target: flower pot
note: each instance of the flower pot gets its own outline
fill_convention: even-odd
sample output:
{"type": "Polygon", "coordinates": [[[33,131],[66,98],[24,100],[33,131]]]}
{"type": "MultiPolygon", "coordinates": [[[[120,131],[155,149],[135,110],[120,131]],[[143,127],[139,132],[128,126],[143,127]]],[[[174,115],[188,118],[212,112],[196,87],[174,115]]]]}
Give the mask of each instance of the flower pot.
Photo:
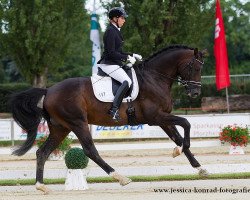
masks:
{"type": "Polygon", "coordinates": [[[231,145],[230,147],[229,154],[232,155],[243,155],[244,154],[244,150],[242,146],[238,146],[237,144],[237,146],[231,145]]]}
{"type": "Polygon", "coordinates": [[[87,186],[87,181],[86,179],[88,172],[86,169],[68,169],[67,171],[67,175],[65,183],[65,190],[85,190],[89,189],[88,184],[87,186]]]}

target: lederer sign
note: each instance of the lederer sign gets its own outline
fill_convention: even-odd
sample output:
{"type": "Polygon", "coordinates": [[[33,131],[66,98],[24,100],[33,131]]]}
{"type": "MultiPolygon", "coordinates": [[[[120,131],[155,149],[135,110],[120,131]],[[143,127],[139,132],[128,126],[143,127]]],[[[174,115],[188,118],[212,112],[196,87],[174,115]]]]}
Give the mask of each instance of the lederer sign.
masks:
{"type": "MultiPolygon", "coordinates": [[[[237,114],[226,114],[204,115],[187,115],[183,116],[190,122],[191,126],[190,136],[193,138],[199,137],[203,138],[210,137],[218,137],[222,126],[223,127],[236,124],[243,127],[247,126],[250,127],[250,113],[241,113],[237,114]]],[[[167,137],[166,134],[160,127],[144,125],[140,124],[141,125],[131,126],[128,125],[122,126],[107,127],[101,126],[91,125],[90,130],[91,128],[92,137],[95,139],[103,139],[126,138],[162,138],[167,137]]],[[[0,140],[11,140],[11,131],[13,134],[15,140],[22,140],[26,139],[26,134],[15,122],[12,131],[11,124],[11,119],[7,119],[3,120],[0,120],[0,140]]],[[[38,128],[38,132],[37,137],[40,137],[45,134],[49,134],[49,130],[46,123],[40,123],[38,128]]],[[[177,125],[177,128],[183,136],[183,129],[177,125]]],[[[70,135],[74,138],[77,138],[71,131],[70,135]]]]}
{"type": "Polygon", "coordinates": [[[144,125],[140,124],[141,125],[131,126],[127,125],[123,126],[107,127],[103,126],[98,126],[92,125],[92,137],[95,139],[116,138],[149,138],[166,137],[166,134],[163,132],[161,128],[153,126],[144,125]]]}

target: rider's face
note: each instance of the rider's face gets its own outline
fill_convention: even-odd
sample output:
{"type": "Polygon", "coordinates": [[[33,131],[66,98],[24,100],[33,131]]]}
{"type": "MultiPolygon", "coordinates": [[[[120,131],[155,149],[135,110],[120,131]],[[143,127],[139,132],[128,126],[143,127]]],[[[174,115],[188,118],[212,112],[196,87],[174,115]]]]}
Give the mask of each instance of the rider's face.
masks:
{"type": "Polygon", "coordinates": [[[125,18],[122,16],[118,18],[117,17],[117,22],[119,27],[121,28],[125,22],[125,18]]]}

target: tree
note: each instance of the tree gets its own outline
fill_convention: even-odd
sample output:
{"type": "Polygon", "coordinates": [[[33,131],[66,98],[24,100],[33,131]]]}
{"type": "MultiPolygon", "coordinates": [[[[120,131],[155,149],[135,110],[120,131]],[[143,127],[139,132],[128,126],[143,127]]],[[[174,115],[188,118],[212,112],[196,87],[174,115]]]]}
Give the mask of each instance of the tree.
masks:
{"type": "MultiPolygon", "coordinates": [[[[230,74],[240,74],[249,73],[250,58],[250,36],[249,34],[250,26],[249,22],[250,4],[249,2],[245,3],[241,1],[236,0],[224,1],[226,0],[221,0],[221,7],[223,16],[227,45],[228,56],[229,62],[230,74]]],[[[204,46],[206,46],[209,51],[210,56],[206,61],[206,67],[204,68],[205,74],[215,74],[215,68],[213,52],[214,42],[214,28],[215,30],[214,23],[209,29],[203,41],[204,46]]],[[[211,15],[215,16],[215,7],[214,9],[215,1],[213,7],[213,11],[211,15]]]]}
{"type": "Polygon", "coordinates": [[[120,1],[124,4],[126,10],[129,16],[126,21],[125,27],[123,29],[123,33],[126,40],[126,47],[129,51],[141,53],[144,56],[148,56],[154,52],[170,44],[184,44],[196,47],[202,47],[202,39],[206,33],[210,22],[213,18],[209,12],[211,11],[211,3],[207,0],[159,0],[153,1],[149,0],[115,0],[111,3],[104,6],[108,9],[114,6],[119,6],[120,1]]]}
{"type": "Polygon", "coordinates": [[[231,74],[244,73],[249,73],[250,59],[250,36],[249,32],[250,28],[250,2],[244,3],[238,0],[233,0],[229,1],[223,1],[223,11],[225,22],[226,33],[227,41],[228,53],[230,70],[231,74]]]}
{"type": "Polygon", "coordinates": [[[2,65],[2,75],[3,77],[0,82],[2,83],[17,82],[22,82],[24,81],[22,76],[21,75],[18,70],[15,62],[7,57],[3,57],[1,61],[2,61],[0,65],[2,65]]]}
{"type": "Polygon", "coordinates": [[[63,65],[66,56],[70,54],[71,46],[81,40],[83,36],[84,25],[87,15],[84,9],[85,0],[20,0],[3,0],[0,2],[1,8],[3,28],[0,36],[3,43],[3,48],[16,63],[21,73],[25,78],[28,81],[33,84],[34,87],[45,87],[46,85],[48,74],[55,73],[59,67],[63,65]]]}
{"type": "Polygon", "coordinates": [[[49,81],[56,82],[60,81],[67,78],[81,76],[90,76],[92,73],[91,57],[92,55],[92,43],[89,38],[90,34],[90,16],[88,19],[83,21],[85,27],[82,31],[82,37],[77,43],[73,43],[71,46],[70,51],[71,53],[65,57],[65,61],[63,65],[59,67],[57,72],[49,75],[49,81]]]}
{"type": "MultiPolygon", "coordinates": [[[[208,74],[214,74],[215,69],[213,52],[214,40],[215,18],[215,0],[157,0],[153,1],[149,0],[114,0],[110,3],[103,3],[107,10],[114,6],[120,6],[119,2],[123,3],[129,16],[126,21],[126,23],[122,30],[125,40],[125,47],[128,52],[137,52],[146,57],[168,45],[175,44],[184,44],[193,47],[198,47],[199,49],[208,48],[210,56],[206,59],[203,71],[203,75],[208,74]]],[[[226,36],[231,74],[240,73],[249,73],[250,47],[250,33],[249,35],[250,25],[249,20],[250,6],[249,2],[245,3],[238,0],[221,0],[226,36]]]]}

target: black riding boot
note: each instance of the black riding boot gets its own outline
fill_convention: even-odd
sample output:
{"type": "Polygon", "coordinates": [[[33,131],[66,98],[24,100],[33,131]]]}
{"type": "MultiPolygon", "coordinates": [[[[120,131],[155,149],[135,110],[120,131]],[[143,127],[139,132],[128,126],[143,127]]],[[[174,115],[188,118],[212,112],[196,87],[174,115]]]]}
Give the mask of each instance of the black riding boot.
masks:
{"type": "Polygon", "coordinates": [[[110,108],[109,113],[116,122],[117,122],[121,119],[118,112],[123,99],[126,93],[129,89],[129,86],[127,81],[124,81],[120,87],[118,89],[113,102],[111,109],[110,108]]]}

